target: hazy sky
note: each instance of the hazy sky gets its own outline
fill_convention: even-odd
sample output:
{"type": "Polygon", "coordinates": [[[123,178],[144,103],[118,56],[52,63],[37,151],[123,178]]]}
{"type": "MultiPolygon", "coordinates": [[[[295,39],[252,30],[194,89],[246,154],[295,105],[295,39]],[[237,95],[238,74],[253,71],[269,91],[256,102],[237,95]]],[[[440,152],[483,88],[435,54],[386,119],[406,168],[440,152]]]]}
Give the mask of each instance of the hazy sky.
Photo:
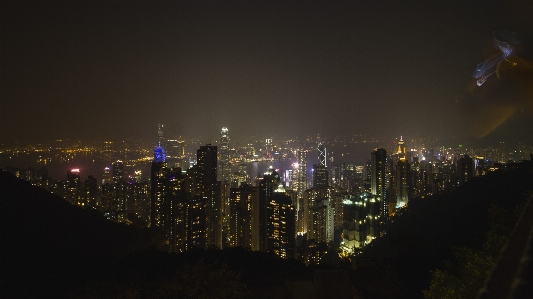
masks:
{"type": "MultiPolygon", "coordinates": [[[[486,59],[492,30],[523,30],[527,12],[503,1],[258,1],[185,1],[176,3],[160,1],[50,1],[28,2],[3,0],[0,5],[1,38],[0,127],[0,143],[8,143],[15,139],[23,141],[63,138],[84,139],[156,137],[158,123],[165,124],[167,137],[217,136],[223,126],[229,127],[232,137],[277,135],[292,136],[343,134],[364,134],[380,136],[434,134],[443,138],[467,136],[456,99],[468,83],[476,65],[486,59]]],[[[533,131],[532,113],[519,111],[487,138],[519,133],[523,138],[533,131]]]]}

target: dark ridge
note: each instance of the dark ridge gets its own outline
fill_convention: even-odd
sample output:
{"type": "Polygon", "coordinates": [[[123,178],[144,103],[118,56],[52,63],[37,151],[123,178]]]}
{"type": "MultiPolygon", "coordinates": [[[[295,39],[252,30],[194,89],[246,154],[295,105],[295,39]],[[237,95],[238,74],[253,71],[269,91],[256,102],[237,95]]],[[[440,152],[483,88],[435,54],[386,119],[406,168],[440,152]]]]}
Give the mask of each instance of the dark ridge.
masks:
{"type": "Polygon", "coordinates": [[[179,280],[180,272],[185,265],[197,265],[202,263],[213,269],[226,268],[238,277],[249,289],[283,285],[287,279],[309,277],[308,268],[297,260],[284,260],[272,254],[256,252],[241,248],[198,250],[177,254],[159,251],[158,235],[146,229],[118,224],[107,220],[98,211],[76,207],[59,197],[18,178],[2,170],[0,176],[1,264],[1,298],[90,298],[95,296],[101,298],[111,298],[124,295],[123,288],[134,286],[146,297],[160,289],[168,286],[168,280],[179,280]]]}
{"type": "Polygon", "coordinates": [[[19,179],[0,169],[1,276],[1,290],[3,298],[29,298],[39,293],[38,297],[56,297],[70,289],[77,287],[88,279],[98,275],[111,261],[135,250],[145,250],[154,246],[153,238],[147,229],[134,228],[108,221],[98,211],[80,208],[72,205],[61,198],[42,189],[33,186],[28,182],[19,179]]]}
{"type": "Polygon", "coordinates": [[[493,172],[485,176],[475,178],[457,189],[452,193],[410,200],[407,208],[394,218],[393,224],[385,236],[375,240],[365,249],[361,259],[370,259],[375,261],[378,265],[397,285],[402,287],[407,298],[422,298],[422,289],[428,289],[431,276],[431,271],[443,267],[445,261],[453,259],[453,248],[461,246],[480,246],[486,232],[490,229],[489,216],[489,209],[493,204],[512,213],[514,208],[527,200],[527,195],[533,191],[533,175],[530,162],[526,161],[515,168],[493,172]]]}

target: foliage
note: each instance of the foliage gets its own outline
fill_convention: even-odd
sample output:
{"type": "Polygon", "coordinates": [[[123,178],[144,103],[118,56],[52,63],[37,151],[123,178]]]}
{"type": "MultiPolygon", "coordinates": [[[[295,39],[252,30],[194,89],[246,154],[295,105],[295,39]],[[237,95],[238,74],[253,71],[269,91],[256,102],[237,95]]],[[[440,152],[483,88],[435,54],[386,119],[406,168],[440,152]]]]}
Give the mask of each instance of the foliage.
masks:
{"type": "MultiPolygon", "coordinates": [[[[526,168],[511,168],[472,179],[451,193],[434,195],[423,198],[415,198],[409,201],[408,207],[395,215],[389,228],[384,236],[372,241],[358,258],[362,260],[372,260],[380,269],[401,291],[404,298],[423,298],[423,289],[428,289],[432,280],[432,270],[437,269],[444,271],[447,260],[454,261],[457,249],[465,246],[481,250],[484,243],[493,251],[500,252],[502,241],[497,238],[505,240],[508,235],[505,231],[491,229],[496,226],[495,218],[491,220],[488,212],[492,205],[510,211],[527,198],[527,192],[533,189],[533,174],[526,168]],[[487,232],[493,235],[487,240],[487,232]]],[[[500,227],[509,229],[508,220],[502,220],[500,227]]]]}
{"type": "Polygon", "coordinates": [[[514,214],[493,204],[488,211],[491,226],[490,230],[485,234],[485,241],[480,249],[464,246],[458,247],[454,249],[455,262],[446,262],[445,270],[438,270],[432,271],[432,279],[429,289],[423,291],[425,298],[475,298],[489,275],[518,217],[522,204],[515,208],[514,214]]]}
{"type": "Polygon", "coordinates": [[[166,278],[161,276],[150,279],[144,279],[142,272],[131,271],[127,274],[116,278],[113,282],[93,283],[86,285],[84,288],[71,293],[69,297],[74,299],[97,298],[114,298],[131,299],[148,298],[152,299],[187,298],[203,299],[212,298],[219,298],[238,299],[245,298],[248,294],[246,285],[240,282],[240,274],[228,269],[225,264],[211,265],[201,261],[195,264],[188,263],[178,268],[173,275],[166,278]]]}
{"type": "Polygon", "coordinates": [[[158,293],[154,298],[175,298],[175,295],[180,295],[180,298],[196,298],[200,299],[215,298],[244,298],[248,294],[246,285],[240,282],[240,274],[234,272],[228,269],[226,265],[222,263],[218,268],[201,261],[195,264],[185,264],[175,276],[168,282],[164,284],[159,288],[158,293]]]}

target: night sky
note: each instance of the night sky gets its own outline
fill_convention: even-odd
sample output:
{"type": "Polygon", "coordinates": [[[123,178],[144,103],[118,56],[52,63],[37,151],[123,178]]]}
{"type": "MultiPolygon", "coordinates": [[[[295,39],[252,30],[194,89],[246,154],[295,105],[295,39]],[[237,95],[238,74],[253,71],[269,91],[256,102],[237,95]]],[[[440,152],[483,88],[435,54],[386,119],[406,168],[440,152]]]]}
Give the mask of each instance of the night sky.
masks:
{"type": "MultiPolygon", "coordinates": [[[[36,2],[2,1],[0,5],[1,65],[0,100],[0,143],[43,141],[55,139],[99,139],[156,138],[157,124],[164,123],[167,137],[217,136],[223,126],[227,126],[233,139],[247,137],[366,134],[381,137],[405,135],[465,139],[474,137],[464,116],[477,112],[484,104],[484,96],[467,105],[469,99],[461,96],[467,88],[476,65],[492,55],[491,31],[508,30],[519,33],[526,41],[531,41],[533,28],[533,5],[509,1],[429,1],[279,1],[187,1],[178,3],[159,1],[42,1],[36,2]]],[[[491,103],[511,103],[513,113],[505,122],[485,136],[485,141],[511,137],[533,143],[532,98],[510,100],[501,91],[497,99],[490,99],[491,103]]],[[[529,48],[523,55],[524,60],[532,53],[529,48]]]]}

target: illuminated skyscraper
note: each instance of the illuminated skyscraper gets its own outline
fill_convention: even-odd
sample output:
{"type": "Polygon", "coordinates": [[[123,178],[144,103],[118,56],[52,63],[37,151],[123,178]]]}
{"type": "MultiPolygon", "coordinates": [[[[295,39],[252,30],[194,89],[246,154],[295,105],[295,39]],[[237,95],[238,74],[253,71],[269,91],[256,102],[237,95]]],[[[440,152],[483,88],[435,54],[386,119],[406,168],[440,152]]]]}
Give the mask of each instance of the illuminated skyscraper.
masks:
{"type": "Polygon", "coordinates": [[[154,151],[154,159],[151,168],[151,210],[150,227],[159,227],[163,226],[164,203],[165,199],[166,187],[165,180],[166,182],[166,174],[167,168],[165,152],[161,146],[161,142],[163,137],[162,125],[158,125],[158,145],[154,151]]]}
{"type": "Polygon", "coordinates": [[[102,182],[102,185],[107,183],[111,183],[112,182],[112,178],[111,169],[109,167],[105,167],[104,170],[102,182]]]}
{"type": "Polygon", "coordinates": [[[314,164],[313,167],[313,188],[324,188],[328,187],[329,183],[329,174],[327,169],[324,165],[314,164]]]}
{"type": "Polygon", "coordinates": [[[318,164],[313,164],[313,188],[325,188],[329,186],[329,175],[328,170],[326,164],[326,149],[323,145],[319,139],[317,150],[318,150],[318,164]]]}
{"type": "MultiPolygon", "coordinates": [[[[272,252],[283,258],[294,258],[295,250],[295,211],[292,203],[292,199],[281,184],[280,175],[271,168],[262,177],[259,184],[259,199],[258,203],[259,229],[259,249],[264,252],[272,252]]],[[[253,216],[255,216],[256,209],[253,207],[253,216]]]]}
{"type": "Polygon", "coordinates": [[[166,189],[166,184],[167,164],[166,164],[164,151],[162,147],[158,146],[154,151],[154,159],[152,163],[150,180],[151,182],[151,212],[150,227],[159,227],[163,226],[164,203],[167,190],[166,189]]]}
{"type": "Polygon", "coordinates": [[[395,187],[396,193],[396,208],[400,208],[407,205],[409,197],[409,185],[410,165],[405,158],[401,158],[397,161],[396,168],[396,176],[395,180],[396,188],[395,187]]]}
{"type": "Polygon", "coordinates": [[[282,258],[295,258],[295,210],[293,206],[291,196],[287,194],[282,186],[279,186],[273,193],[268,208],[269,221],[268,225],[269,241],[269,252],[272,252],[282,258]]]}
{"type": "Polygon", "coordinates": [[[80,170],[78,169],[71,169],[71,170],[67,172],[67,184],[65,189],[65,193],[63,194],[63,198],[70,202],[71,204],[78,205],[78,199],[80,196],[80,192],[82,184],[80,174],[80,170]]]}
{"type": "Polygon", "coordinates": [[[265,154],[267,158],[272,158],[274,153],[273,141],[272,138],[267,138],[265,141],[265,154]]]}
{"type": "Polygon", "coordinates": [[[297,152],[297,158],[298,162],[296,172],[296,176],[297,178],[296,183],[297,203],[296,207],[297,213],[297,232],[306,232],[306,221],[304,217],[304,209],[306,208],[304,203],[305,199],[305,191],[307,188],[307,151],[304,149],[299,149],[297,152]]]}
{"type": "Polygon", "coordinates": [[[117,222],[123,222],[126,218],[126,214],[124,213],[126,210],[126,200],[124,174],[124,164],[122,160],[118,160],[112,163],[112,183],[113,187],[112,196],[112,219],[117,222]]]}
{"type": "Polygon", "coordinates": [[[388,222],[388,217],[387,190],[387,153],[385,149],[381,148],[373,151],[371,155],[371,193],[379,204],[381,208],[379,212],[380,215],[369,215],[372,217],[379,217],[381,224],[382,228],[385,227],[388,222]]]}
{"type": "Polygon", "coordinates": [[[178,158],[182,158],[184,154],[184,148],[183,146],[184,142],[179,140],[167,140],[166,143],[166,149],[167,157],[170,158],[176,159],[178,158]]]}
{"type": "Polygon", "coordinates": [[[93,208],[97,208],[97,192],[98,190],[97,179],[91,175],[89,175],[87,180],[84,181],[83,191],[84,195],[83,195],[85,203],[85,205],[87,205],[93,208]]]}
{"type": "Polygon", "coordinates": [[[400,140],[398,142],[398,149],[397,154],[399,159],[406,159],[406,149],[405,142],[403,140],[403,136],[401,136],[400,140]]]}
{"type": "Polygon", "coordinates": [[[118,183],[123,181],[124,168],[124,164],[123,161],[119,160],[118,160],[112,163],[112,170],[113,174],[112,179],[113,183],[117,184],[118,183]]]}
{"type": "Polygon", "coordinates": [[[368,221],[370,220],[367,216],[367,212],[368,198],[365,196],[354,196],[350,194],[345,194],[343,202],[343,218],[342,216],[343,224],[343,228],[341,249],[345,255],[352,255],[362,248],[363,248],[367,240],[368,221]]]}
{"type": "Polygon", "coordinates": [[[269,209],[268,211],[269,206],[272,196],[273,191],[277,189],[277,187],[280,183],[280,179],[279,174],[271,168],[265,172],[259,183],[259,207],[258,211],[259,219],[259,243],[260,251],[267,252],[272,248],[269,245],[269,238],[268,227],[270,222],[269,209]]]}
{"type": "Polygon", "coordinates": [[[318,159],[319,165],[326,167],[327,167],[326,163],[327,163],[326,149],[321,142],[319,142],[318,147],[318,159]]]}
{"type": "Polygon", "coordinates": [[[219,153],[218,168],[218,181],[226,181],[231,182],[231,169],[229,153],[229,138],[228,129],[224,126],[221,131],[220,149],[219,153]]]}
{"type": "Polygon", "coordinates": [[[158,146],[162,146],[163,142],[163,126],[164,128],[163,124],[158,124],[158,146]]]}
{"type": "Polygon", "coordinates": [[[306,190],[306,200],[309,204],[309,208],[306,211],[305,217],[307,220],[307,240],[313,239],[318,243],[333,241],[334,237],[334,215],[333,198],[334,188],[314,188],[306,190]]]}
{"type": "Polygon", "coordinates": [[[163,137],[162,125],[158,125],[158,145],[154,151],[154,158],[151,169],[150,187],[150,202],[151,206],[150,217],[150,227],[157,228],[164,233],[168,251],[183,251],[187,249],[187,233],[186,229],[187,225],[186,219],[187,213],[187,197],[184,191],[184,178],[180,168],[167,168],[166,153],[162,147],[163,137]]]}
{"type": "Polygon", "coordinates": [[[253,212],[253,208],[259,208],[258,205],[259,189],[245,183],[236,188],[231,188],[229,205],[230,209],[228,216],[229,232],[228,236],[230,248],[240,246],[254,250],[259,250],[259,248],[255,248],[259,240],[257,234],[259,230],[253,224],[257,225],[258,221],[254,222],[253,212]],[[255,243],[253,239],[253,237],[257,239],[255,243]],[[256,232],[254,235],[254,229],[255,228],[256,232]]]}
{"type": "Polygon", "coordinates": [[[207,207],[206,211],[207,215],[206,232],[206,238],[207,246],[213,246],[217,248],[222,248],[222,219],[221,210],[222,206],[217,182],[217,146],[208,145],[202,146],[197,151],[197,157],[199,193],[207,203],[207,207]]]}
{"type": "Polygon", "coordinates": [[[410,183],[409,179],[410,173],[410,165],[407,159],[406,151],[406,147],[402,136],[398,142],[398,145],[395,163],[396,161],[395,169],[391,168],[392,172],[391,177],[391,185],[394,184],[394,193],[390,196],[396,196],[395,200],[390,200],[395,202],[397,204],[389,203],[389,215],[394,215],[396,208],[400,208],[407,205],[409,194],[409,187],[410,183]]]}

